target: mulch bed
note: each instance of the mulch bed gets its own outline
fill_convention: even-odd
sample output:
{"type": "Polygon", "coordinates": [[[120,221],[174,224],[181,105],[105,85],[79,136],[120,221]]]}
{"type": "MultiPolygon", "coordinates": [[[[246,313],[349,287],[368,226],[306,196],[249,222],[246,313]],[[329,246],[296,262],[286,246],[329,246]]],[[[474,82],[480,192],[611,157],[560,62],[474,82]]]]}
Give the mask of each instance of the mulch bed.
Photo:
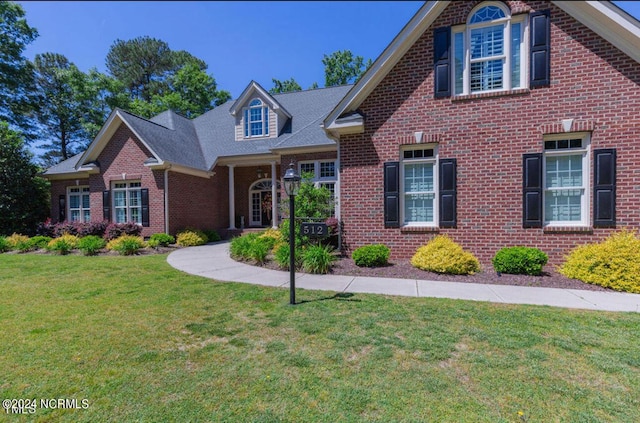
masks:
{"type": "Polygon", "coordinates": [[[461,282],[487,284],[542,287],[586,290],[595,291],[614,291],[597,285],[588,284],[578,280],[568,278],[560,274],[550,265],[545,266],[542,275],[538,276],[503,274],[499,275],[492,269],[486,269],[472,275],[452,275],[440,274],[421,270],[414,267],[408,261],[392,261],[387,266],[370,268],[356,266],[352,259],[341,257],[334,263],[331,274],[357,276],[392,278],[461,282]]]}

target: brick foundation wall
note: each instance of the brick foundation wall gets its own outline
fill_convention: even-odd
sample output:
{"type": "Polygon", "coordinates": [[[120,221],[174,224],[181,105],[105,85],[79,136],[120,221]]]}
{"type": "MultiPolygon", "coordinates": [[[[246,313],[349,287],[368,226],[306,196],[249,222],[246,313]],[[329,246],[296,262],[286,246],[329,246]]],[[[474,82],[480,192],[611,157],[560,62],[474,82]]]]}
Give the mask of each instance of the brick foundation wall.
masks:
{"type": "MultiPolygon", "coordinates": [[[[463,100],[451,98],[433,99],[433,29],[463,23],[476,2],[452,2],[359,108],[365,118],[364,134],[343,136],[340,141],[341,207],[344,230],[343,239],[347,253],[362,245],[380,242],[390,247],[394,258],[409,258],[418,247],[439,233],[450,236],[488,265],[495,252],[504,246],[525,245],[540,248],[548,254],[552,263],[559,263],[567,252],[576,245],[601,240],[614,229],[594,229],[554,232],[538,228],[522,229],[522,154],[543,152],[543,135],[562,131],[560,123],[563,119],[574,119],[572,131],[591,131],[591,149],[617,148],[617,227],[639,228],[640,215],[640,65],[549,2],[507,2],[514,12],[551,9],[551,85],[547,87],[491,96],[467,96],[463,100]],[[440,158],[457,158],[457,228],[414,232],[400,229],[384,227],[383,192],[383,163],[400,159],[400,146],[412,142],[415,131],[423,131],[427,142],[437,142],[440,158]]],[[[589,157],[591,171],[589,187],[593,189],[593,159],[589,157]]],[[[593,218],[593,203],[591,198],[588,214],[593,218]]]]}

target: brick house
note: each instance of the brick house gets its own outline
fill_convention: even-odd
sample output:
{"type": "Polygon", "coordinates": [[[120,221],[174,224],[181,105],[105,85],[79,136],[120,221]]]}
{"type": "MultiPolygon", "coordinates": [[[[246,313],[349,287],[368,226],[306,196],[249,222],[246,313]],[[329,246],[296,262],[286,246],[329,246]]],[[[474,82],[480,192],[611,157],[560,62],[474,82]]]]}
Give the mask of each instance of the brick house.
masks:
{"type": "Polygon", "coordinates": [[[383,243],[391,248],[393,258],[410,257],[416,249],[438,234],[447,234],[487,264],[500,247],[522,245],[541,248],[556,264],[574,245],[600,240],[618,228],[638,228],[640,220],[640,23],[610,2],[526,1],[427,1],[355,85],[273,95],[252,81],[239,98],[190,121],[169,111],[148,120],[115,109],[87,151],[53,167],[44,174],[52,182],[52,218],[59,220],[92,220],[135,221],[142,225],[145,237],[156,232],[174,233],[187,226],[232,233],[242,227],[277,225],[278,184],[289,163],[295,163],[299,171],[313,171],[317,183],[326,185],[336,194],[336,215],[343,223],[342,244],[346,253],[364,244],[383,243]]]}
{"type": "Polygon", "coordinates": [[[148,120],[118,109],[113,111],[95,139],[84,152],[48,169],[43,175],[51,182],[51,216],[53,221],[88,221],[135,222],[143,227],[142,236],[163,232],[174,234],[183,228],[215,229],[224,237],[244,228],[278,226],[278,205],[280,180],[290,163],[295,163],[300,171],[314,172],[316,183],[335,191],[337,180],[337,149],[335,141],[329,138],[321,126],[322,121],[351,87],[345,86],[282,94],[272,95],[255,82],[251,82],[239,97],[192,120],[183,117],[169,110],[148,120]]]}
{"type": "Polygon", "coordinates": [[[340,217],[343,223],[343,245],[347,251],[369,243],[385,243],[396,257],[410,257],[416,249],[438,234],[446,234],[487,264],[501,247],[523,245],[541,248],[555,264],[575,245],[600,240],[618,228],[638,228],[640,221],[640,23],[610,2],[520,1],[427,2],[323,122],[325,128],[339,144],[340,217]]]}

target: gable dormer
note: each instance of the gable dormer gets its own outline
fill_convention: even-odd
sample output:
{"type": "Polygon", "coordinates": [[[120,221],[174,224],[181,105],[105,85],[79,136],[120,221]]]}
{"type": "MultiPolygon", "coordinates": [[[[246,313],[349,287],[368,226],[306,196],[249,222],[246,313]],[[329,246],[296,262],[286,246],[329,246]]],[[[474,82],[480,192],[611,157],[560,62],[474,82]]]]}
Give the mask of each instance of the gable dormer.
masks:
{"type": "Polygon", "coordinates": [[[235,141],[257,139],[276,138],[291,118],[291,115],[285,110],[269,92],[265,90],[253,80],[234,103],[230,109],[230,113],[235,119],[235,141]]]}

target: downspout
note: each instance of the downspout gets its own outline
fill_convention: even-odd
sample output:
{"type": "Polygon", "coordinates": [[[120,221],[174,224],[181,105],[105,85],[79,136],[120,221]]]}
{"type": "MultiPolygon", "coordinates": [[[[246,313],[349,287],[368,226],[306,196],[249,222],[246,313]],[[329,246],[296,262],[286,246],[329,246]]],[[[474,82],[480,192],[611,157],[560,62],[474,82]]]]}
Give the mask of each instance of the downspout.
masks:
{"type": "Polygon", "coordinates": [[[170,164],[164,171],[164,203],[165,225],[165,233],[169,235],[169,198],[168,196],[169,192],[168,177],[168,173],[170,168],[170,164]]]}

